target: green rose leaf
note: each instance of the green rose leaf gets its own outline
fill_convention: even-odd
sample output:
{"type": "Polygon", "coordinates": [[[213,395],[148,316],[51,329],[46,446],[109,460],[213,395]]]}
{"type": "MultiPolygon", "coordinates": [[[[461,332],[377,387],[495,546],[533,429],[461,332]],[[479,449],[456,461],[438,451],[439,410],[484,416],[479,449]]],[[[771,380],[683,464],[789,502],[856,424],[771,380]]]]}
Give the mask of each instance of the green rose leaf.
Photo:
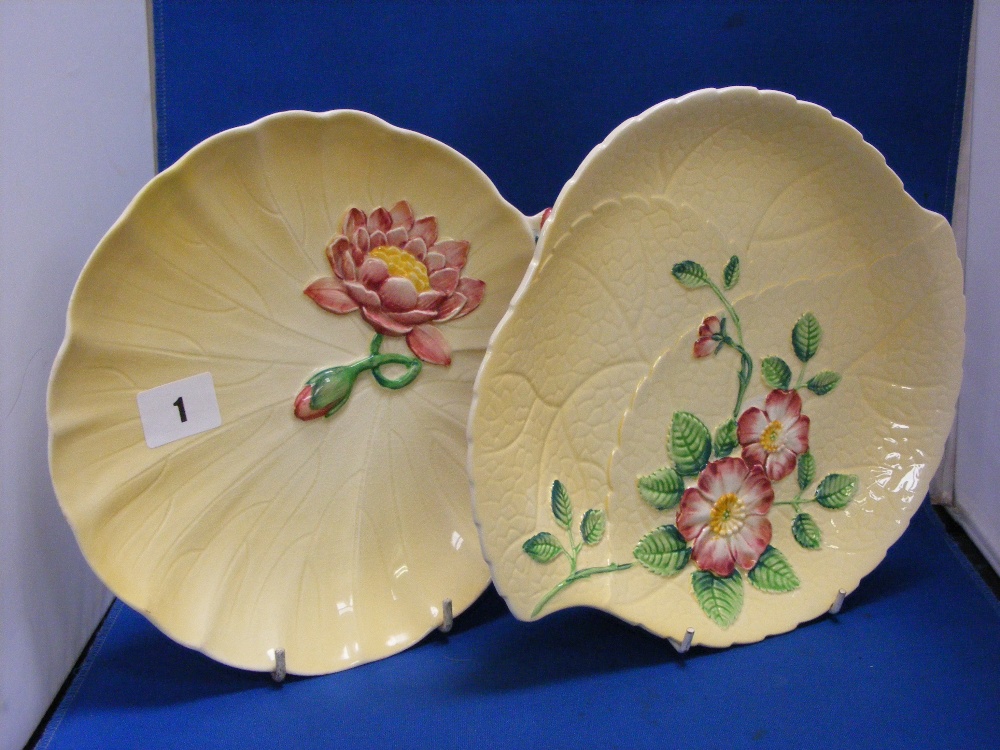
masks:
{"type": "Polygon", "coordinates": [[[817,319],[813,313],[807,311],[794,325],[792,333],[792,344],[796,355],[801,362],[807,362],[817,353],[822,337],[822,331],[817,319]]]}
{"type": "Polygon", "coordinates": [[[672,269],[672,274],[681,284],[687,288],[692,289],[708,285],[709,281],[709,277],[703,266],[691,260],[688,260],[675,264],[672,269]]]}
{"type": "Polygon", "coordinates": [[[733,255],[730,259],[725,268],[723,274],[723,282],[725,290],[729,290],[736,286],[740,277],[740,262],[737,255],[733,255]]]}
{"type": "Polygon", "coordinates": [[[551,491],[551,506],[554,518],[561,527],[568,530],[572,522],[572,505],[569,495],[561,481],[554,480],[551,491]]]}
{"type": "Polygon", "coordinates": [[[638,542],[634,550],[633,554],[645,568],[656,574],[663,576],[675,575],[685,567],[690,559],[691,551],[683,537],[674,525],[665,525],[650,532],[638,542]]]}
{"type": "Polygon", "coordinates": [[[735,622],[741,612],[744,596],[742,578],[738,570],[734,570],[729,576],[721,577],[707,571],[697,571],[692,574],[692,584],[697,601],[706,615],[722,628],[727,628],[735,622]]]}
{"type": "Polygon", "coordinates": [[[838,373],[829,370],[825,370],[815,375],[807,382],[806,387],[815,394],[821,396],[828,394],[839,384],[841,377],[838,373]]]}
{"type": "Polygon", "coordinates": [[[733,418],[731,418],[717,428],[713,441],[713,450],[716,457],[721,458],[728,456],[738,445],[737,428],[737,421],[733,418]]]}
{"type": "Polygon", "coordinates": [[[595,509],[589,509],[584,515],[581,521],[580,530],[584,542],[589,545],[594,545],[600,542],[604,534],[606,527],[606,516],[603,510],[595,509]]]}
{"type": "Polygon", "coordinates": [[[822,541],[822,534],[819,527],[811,516],[807,513],[800,513],[793,520],[791,528],[793,536],[800,546],[806,549],[816,550],[820,548],[822,541]]]}
{"type": "Polygon", "coordinates": [[[790,384],[792,376],[792,371],[786,362],[780,358],[775,356],[771,356],[763,359],[761,363],[761,371],[764,381],[770,388],[775,389],[787,390],[790,384]]]}
{"type": "Polygon", "coordinates": [[[540,532],[523,543],[522,548],[534,561],[541,563],[546,563],[550,562],[564,552],[563,548],[555,536],[548,532],[540,532]]]}
{"type": "Polygon", "coordinates": [[[815,472],[816,468],[815,459],[811,452],[806,452],[798,457],[797,468],[797,479],[800,490],[805,490],[815,478],[815,472]]]}
{"type": "Polygon", "coordinates": [[[658,510],[667,510],[677,506],[685,489],[682,477],[671,467],[665,466],[650,474],[639,478],[637,484],[640,495],[649,505],[658,510]]]}
{"type": "Polygon", "coordinates": [[[823,507],[834,510],[843,508],[852,500],[858,489],[858,477],[853,475],[835,474],[829,474],[819,484],[815,493],[815,499],[823,507]]]}
{"type": "Polygon", "coordinates": [[[689,412],[675,412],[671,421],[670,436],[670,453],[673,459],[677,473],[682,476],[696,476],[707,464],[711,455],[712,443],[709,430],[699,418],[689,412]]]}
{"type": "Polygon", "coordinates": [[[794,590],[800,586],[800,581],[786,557],[777,549],[772,546],[768,546],[761,555],[757,563],[748,573],[748,578],[753,586],[761,591],[772,593],[782,593],[794,590]]]}

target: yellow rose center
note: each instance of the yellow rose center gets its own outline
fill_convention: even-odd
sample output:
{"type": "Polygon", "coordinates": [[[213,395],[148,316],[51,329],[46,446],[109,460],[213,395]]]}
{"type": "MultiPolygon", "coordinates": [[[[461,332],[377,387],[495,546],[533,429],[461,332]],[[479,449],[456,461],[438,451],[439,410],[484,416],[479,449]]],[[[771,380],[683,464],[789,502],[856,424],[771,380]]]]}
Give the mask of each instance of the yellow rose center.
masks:
{"type": "Polygon", "coordinates": [[[779,441],[781,435],[782,425],[780,421],[772,421],[763,431],[759,441],[761,445],[767,452],[772,453],[778,450],[780,446],[779,441]]]}
{"type": "Polygon", "coordinates": [[[743,527],[746,516],[745,504],[733,493],[727,493],[718,498],[710,512],[709,527],[714,534],[721,536],[728,536],[738,531],[743,527]]]}
{"type": "Polygon", "coordinates": [[[383,245],[370,250],[369,256],[381,260],[386,263],[390,276],[406,278],[412,282],[418,293],[430,291],[431,287],[426,266],[414,256],[398,247],[383,245]]]}

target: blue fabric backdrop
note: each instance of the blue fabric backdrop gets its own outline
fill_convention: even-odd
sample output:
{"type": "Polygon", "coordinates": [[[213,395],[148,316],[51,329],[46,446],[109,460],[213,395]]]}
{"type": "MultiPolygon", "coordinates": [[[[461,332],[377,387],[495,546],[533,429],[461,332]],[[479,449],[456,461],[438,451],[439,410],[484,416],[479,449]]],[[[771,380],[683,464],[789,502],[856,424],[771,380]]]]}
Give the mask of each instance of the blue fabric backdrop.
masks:
{"type": "MultiPolygon", "coordinates": [[[[117,603],[42,741],[43,748],[272,747],[596,747],[987,747],[1000,735],[1000,608],[952,545],[934,514],[925,507],[882,565],[848,598],[843,611],[755,645],[677,656],[666,643],[598,612],[570,609],[531,625],[515,622],[492,589],[458,621],[452,635],[435,634],[401,655],[339,674],[272,685],[268,677],[229,669],[173,643],[127,607],[117,603]]],[[[920,204],[950,217],[960,132],[971,2],[826,3],[744,2],[505,2],[225,2],[221,0],[154,0],[159,167],[163,169],[206,136],[283,109],[357,108],[444,141],[478,163],[509,201],[528,214],[549,206],[585,155],[620,122],[663,100],[700,88],[740,84],[779,89],[822,105],[858,128],[884,155],[920,204]]]]}

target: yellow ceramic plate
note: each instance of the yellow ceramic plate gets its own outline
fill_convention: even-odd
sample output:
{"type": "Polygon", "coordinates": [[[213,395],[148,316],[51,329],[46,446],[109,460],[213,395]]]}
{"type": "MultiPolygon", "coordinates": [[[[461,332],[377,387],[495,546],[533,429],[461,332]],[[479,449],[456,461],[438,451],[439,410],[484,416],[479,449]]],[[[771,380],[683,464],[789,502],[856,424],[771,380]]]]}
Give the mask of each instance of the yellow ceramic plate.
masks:
{"type": "Polygon", "coordinates": [[[228,664],[261,671],[274,668],[273,649],[284,648],[290,673],[327,673],[399,652],[441,623],[444,599],[459,613],[480,594],[489,578],[475,539],[465,467],[465,428],[473,381],[490,333],[504,313],[531,257],[535,241],[529,225],[471,162],[438,142],[354,111],[284,113],[218,135],[200,145],[146,186],[102,241],[79,279],[70,305],[67,335],[52,376],[49,398],[52,476],[60,502],[88,561],[113,591],[175,639],[228,664]]]}
{"type": "Polygon", "coordinates": [[[478,378],[470,427],[474,509],[492,576],[516,616],[529,620],[575,604],[598,607],[663,636],[678,638],[694,627],[694,642],[714,646],[754,641],[819,615],[878,564],[923,499],[951,425],[961,373],[964,307],[960,266],[949,224],[915,204],[879,153],[852,128],[818,107],[779,93],[739,88],[702,91],[662,104],[625,123],[591,154],[561,194],[539,241],[535,268],[492,340],[478,378]]]}

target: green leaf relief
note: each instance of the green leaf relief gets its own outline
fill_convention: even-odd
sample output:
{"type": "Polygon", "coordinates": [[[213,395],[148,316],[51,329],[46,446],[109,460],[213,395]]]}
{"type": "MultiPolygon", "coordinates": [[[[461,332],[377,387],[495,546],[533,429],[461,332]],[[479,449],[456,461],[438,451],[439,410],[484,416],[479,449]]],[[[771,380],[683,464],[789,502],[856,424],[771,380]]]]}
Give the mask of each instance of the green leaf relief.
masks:
{"type": "Polygon", "coordinates": [[[689,412],[675,412],[671,421],[670,436],[670,454],[673,459],[677,473],[682,476],[696,476],[707,464],[711,455],[712,443],[709,430],[699,418],[689,412]]]}
{"type": "Polygon", "coordinates": [[[672,268],[672,275],[685,287],[691,289],[709,285],[709,277],[703,266],[692,260],[687,260],[676,264],[672,268]]]}
{"type": "Polygon", "coordinates": [[[748,578],[753,586],[761,591],[772,593],[782,593],[794,590],[800,586],[800,581],[786,557],[778,550],[772,546],[768,546],[759,558],[757,563],[748,573],[748,578]]]}
{"type": "Polygon", "coordinates": [[[665,466],[650,474],[640,477],[637,483],[640,496],[651,506],[658,510],[667,510],[673,508],[679,503],[685,489],[682,477],[671,467],[665,466]]]}
{"type": "Polygon", "coordinates": [[[815,394],[821,396],[828,394],[839,384],[841,377],[838,373],[829,370],[825,370],[815,375],[807,382],[806,387],[815,394]]]}
{"type": "Polygon", "coordinates": [[[653,573],[664,576],[671,576],[681,571],[687,564],[691,555],[691,550],[682,536],[674,525],[665,525],[650,532],[638,542],[633,553],[637,560],[646,568],[653,573]]]}
{"type": "Polygon", "coordinates": [[[713,441],[713,450],[716,458],[720,458],[728,456],[738,445],[737,428],[737,422],[735,418],[730,418],[716,429],[715,435],[713,441]]]}
{"type": "Polygon", "coordinates": [[[792,333],[792,344],[796,355],[801,362],[807,362],[817,353],[822,337],[822,331],[817,319],[813,313],[807,311],[794,325],[792,333]]]}
{"type": "Polygon", "coordinates": [[[551,490],[551,506],[553,515],[557,523],[564,529],[568,530],[572,522],[572,504],[568,493],[561,481],[554,480],[551,490]]]}
{"type": "Polygon", "coordinates": [[[806,452],[798,457],[797,466],[797,479],[800,490],[805,490],[812,482],[815,478],[816,468],[815,459],[811,452],[806,452]]]}
{"type": "Polygon", "coordinates": [[[583,540],[587,545],[594,545],[600,542],[605,532],[606,526],[606,516],[603,510],[595,509],[589,509],[584,515],[581,521],[580,529],[583,540]]]}
{"type": "Polygon", "coordinates": [[[793,520],[791,528],[793,536],[800,546],[806,549],[815,550],[820,548],[822,541],[822,534],[819,527],[811,516],[807,513],[800,513],[793,520]]]}
{"type": "Polygon", "coordinates": [[[851,501],[857,492],[859,481],[857,476],[840,474],[830,474],[821,481],[816,490],[815,499],[823,507],[834,510],[843,508],[851,501]]]}
{"type": "Polygon", "coordinates": [[[770,388],[775,389],[787,390],[791,382],[792,372],[789,366],[785,361],[778,357],[774,356],[765,358],[761,362],[761,372],[765,382],[770,388]]]}
{"type": "Polygon", "coordinates": [[[548,532],[540,532],[524,542],[522,546],[523,551],[529,555],[535,561],[541,563],[546,563],[550,562],[564,552],[563,548],[555,536],[548,532]]]}
{"type": "Polygon", "coordinates": [[[697,571],[692,574],[692,583],[696,599],[706,615],[722,628],[727,628],[737,620],[742,608],[744,595],[742,578],[738,570],[734,570],[729,576],[721,577],[707,571],[697,571]]]}
{"type": "Polygon", "coordinates": [[[723,284],[725,290],[729,290],[736,286],[740,278],[740,262],[737,255],[733,255],[730,259],[725,268],[723,274],[723,284]]]}

